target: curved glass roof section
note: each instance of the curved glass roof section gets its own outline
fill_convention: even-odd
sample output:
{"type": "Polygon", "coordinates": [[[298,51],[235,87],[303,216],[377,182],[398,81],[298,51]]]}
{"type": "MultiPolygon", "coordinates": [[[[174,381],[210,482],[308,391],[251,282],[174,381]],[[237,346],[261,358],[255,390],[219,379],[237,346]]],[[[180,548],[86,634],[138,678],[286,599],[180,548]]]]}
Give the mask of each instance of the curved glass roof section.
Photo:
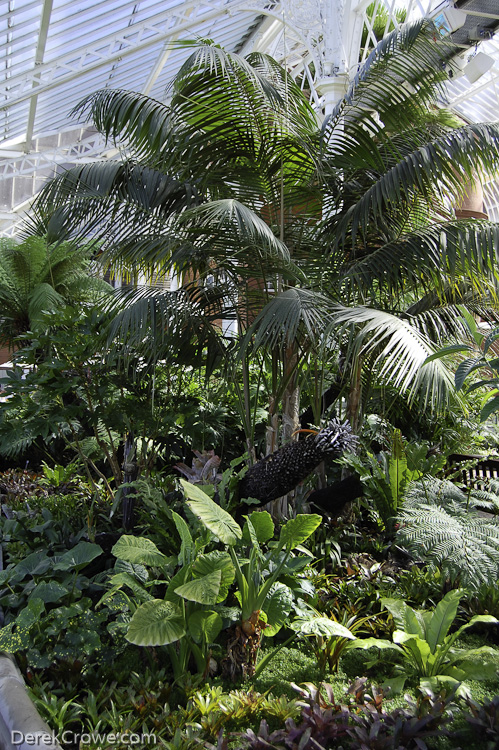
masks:
{"type": "MultiPolygon", "coordinates": [[[[49,175],[71,164],[104,156],[112,158],[114,154],[100,136],[71,116],[71,111],[85,95],[105,87],[130,89],[163,100],[168,83],[190,51],[173,46],[177,40],[210,39],[230,50],[244,54],[257,49],[274,55],[309,93],[318,111],[325,105],[320,81],[337,75],[347,81],[368,52],[361,39],[372,42],[392,24],[398,24],[403,10],[407,20],[429,15],[449,23],[447,31],[463,50],[450,74],[446,103],[468,121],[499,120],[499,40],[493,35],[499,28],[499,0],[458,0],[454,3],[435,0],[292,0],[124,0],[8,0],[0,19],[0,85],[2,102],[0,108],[0,234],[14,233],[16,222],[49,175]]],[[[499,220],[499,191],[495,183],[485,186],[486,202],[490,217],[499,220]]]]}

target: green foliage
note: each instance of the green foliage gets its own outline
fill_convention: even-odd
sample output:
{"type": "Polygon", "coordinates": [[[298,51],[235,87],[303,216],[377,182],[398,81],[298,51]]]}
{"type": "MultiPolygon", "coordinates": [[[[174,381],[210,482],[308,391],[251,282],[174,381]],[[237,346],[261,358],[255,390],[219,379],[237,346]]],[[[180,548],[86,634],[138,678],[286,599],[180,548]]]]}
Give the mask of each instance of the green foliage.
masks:
{"type": "Polygon", "coordinates": [[[409,460],[400,430],[394,429],[392,437],[391,452],[382,451],[376,456],[367,451],[365,456],[361,457],[355,454],[347,454],[337,461],[342,465],[355,470],[361,482],[365,485],[368,496],[374,503],[375,508],[387,530],[392,531],[396,514],[402,503],[406,488],[411,481],[421,476],[421,460],[426,454],[426,445],[412,445],[409,460]]]}
{"type": "Polygon", "coordinates": [[[482,502],[480,492],[476,499],[473,493],[469,498],[458,488],[450,482],[428,477],[413,484],[407,492],[404,506],[396,519],[398,523],[397,538],[414,556],[440,569],[443,576],[454,584],[477,590],[482,584],[489,584],[497,580],[499,568],[499,525],[496,517],[482,517],[475,508],[482,502]]]}
{"type": "MultiPolygon", "coordinates": [[[[113,552],[118,558],[114,575],[110,578],[111,589],[104,599],[125,587],[130,590],[138,605],[132,616],[127,635],[128,640],[142,646],[167,645],[176,678],[180,678],[189,668],[189,658],[193,654],[200,674],[206,674],[209,666],[211,644],[215,642],[221,630],[239,619],[242,631],[248,634],[258,633],[263,622],[267,636],[276,635],[287,620],[293,604],[293,591],[287,584],[279,582],[279,578],[293,579],[308,561],[309,557],[290,557],[293,550],[309,537],[318,526],[321,517],[300,515],[286,523],[281,530],[279,540],[264,553],[261,545],[269,543],[274,533],[274,526],[267,512],[254,512],[248,515],[243,530],[227,512],[207,496],[199,487],[181,480],[190,510],[209,533],[194,540],[188,523],[174,511],[172,516],[181,540],[180,551],[175,559],[165,557],[151,540],[124,535],[113,547],[113,552]],[[241,609],[223,606],[234,578],[237,582],[236,596],[241,609]],[[205,552],[205,546],[218,540],[228,545],[228,552],[217,551],[205,552]],[[161,583],[167,588],[163,599],[152,598],[148,589],[161,583]],[[173,561],[179,566],[173,576],[158,581],[158,569],[164,572],[171,570],[173,561]],[[235,547],[250,544],[249,559],[244,549],[236,553],[235,547]],[[156,575],[150,578],[144,568],[156,568],[156,575]],[[179,641],[178,651],[170,646],[179,641]]],[[[255,660],[260,639],[250,657],[255,660]]]]}
{"type": "Polygon", "coordinates": [[[90,574],[92,568],[99,567],[103,549],[98,545],[81,539],[86,530],[69,538],[57,528],[63,524],[52,519],[47,510],[40,517],[30,518],[18,510],[12,519],[2,521],[3,540],[10,540],[10,562],[0,574],[0,603],[5,612],[5,624],[0,630],[0,649],[17,654],[21,663],[29,669],[44,670],[56,677],[76,682],[90,661],[101,659],[106,649],[110,659],[126,647],[126,642],[119,643],[118,638],[112,646],[109,629],[119,630],[123,625],[120,602],[115,598],[98,613],[93,610],[93,597],[103,589],[98,573],[90,574]],[[24,552],[15,560],[13,540],[24,552]],[[27,543],[35,548],[33,552],[26,552],[27,543]]]}
{"type": "Polygon", "coordinates": [[[325,674],[327,666],[331,672],[338,672],[340,659],[343,653],[349,650],[358,637],[356,633],[366,631],[366,624],[371,618],[367,617],[361,618],[354,616],[350,617],[344,613],[340,623],[333,613],[328,617],[321,616],[317,613],[312,617],[299,617],[290,624],[290,628],[299,634],[308,636],[312,642],[312,649],[317,659],[321,675],[325,674]]]}
{"type": "Polygon", "coordinates": [[[485,701],[481,704],[469,698],[465,701],[469,712],[465,713],[464,717],[469,726],[474,740],[477,735],[487,743],[487,750],[494,750],[497,746],[499,739],[499,696],[497,695],[493,698],[485,701]]]}
{"type": "MultiPolygon", "coordinates": [[[[348,750],[385,748],[389,750],[401,749],[412,750],[429,750],[425,740],[449,735],[444,726],[450,721],[453,696],[433,696],[423,708],[412,702],[408,707],[385,710],[382,694],[374,692],[374,698],[354,684],[349,691],[354,694],[349,705],[336,703],[332,685],[323,683],[318,685],[308,682],[301,686],[293,685],[300,698],[301,715],[298,720],[288,720],[284,729],[277,729],[271,733],[267,720],[262,720],[256,733],[251,727],[241,738],[244,746],[254,750],[269,748],[327,748],[341,747],[348,750]]],[[[223,750],[228,747],[224,743],[223,750]]]]}
{"type": "Polygon", "coordinates": [[[499,337],[499,329],[495,327],[485,334],[479,329],[476,321],[465,307],[459,308],[468,337],[469,343],[461,343],[449,345],[429,357],[424,364],[456,354],[463,354],[467,355],[458,366],[455,373],[455,386],[458,391],[463,389],[465,381],[474,373],[484,372],[487,377],[477,380],[468,387],[466,392],[470,393],[478,389],[489,388],[488,392],[482,401],[482,406],[480,416],[481,421],[487,420],[489,416],[499,409],[499,359],[492,347],[499,337]]]}
{"type": "Polygon", "coordinates": [[[130,642],[143,646],[167,646],[175,677],[179,681],[189,669],[190,656],[194,657],[199,675],[204,677],[208,672],[211,654],[210,647],[216,640],[222,628],[232,621],[233,613],[220,605],[225,599],[235,574],[229,554],[220,552],[202,552],[204,545],[198,545],[196,555],[189,528],[181,518],[177,516],[176,525],[181,531],[181,550],[176,558],[168,558],[160,552],[151,540],[129,536],[122,536],[112,549],[117,558],[114,574],[110,578],[111,590],[102,598],[103,603],[124,588],[129,590],[137,603],[131,606],[133,613],[126,636],[130,642]],[[167,588],[164,599],[153,598],[148,589],[161,583],[167,588]],[[157,579],[159,574],[171,573],[176,562],[181,566],[175,574],[163,579],[157,579]],[[154,577],[149,576],[148,567],[155,571],[154,577]]]}
{"type": "Polygon", "coordinates": [[[414,610],[401,600],[383,599],[383,603],[393,617],[396,628],[393,634],[393,644],[373,638],[355,641],[355,648],[394,648],[402,662],[396,666],[397,676],[386,683],[395,689],[401,690],[407,678],[417,679],[422,686],[427,685],[433,688],[442,683],[456,684],[466,679],[485,679],[495,674],[496,668],[495,654],[494,650],[486,646],[475,649],[458,649],[454,645],[459,636],[467,629],[477,623],[497,624],[499,620],[489,615],[477,615],[449,635],[457,614],[458,605],[465,591],[455,590],[446,594],[433,611],[423,610],[414,610]]]}
{"type": "Polygon", "coordinates": [[[16,337],[29,331],[33,331],[41,322],[44,313],[60,311],[66,305],[74,305],[95,302],[109,293],[112,289],[108,284],[92,275],[92,248],[64,242],[50,244],[45,237],[30,236],[21,242],[4,238],[0,240],[0,344],[14,346],[16,337]]]}
{"type": "Polygon", "coordinates": [[[426,20],[392,30],[368,57],[346,93],[319,131],[312,105],[274,59],[258,53],[244,58],[209,42],[201,43],[174,78],[168,105],[132,92],[107,89],[89,94],[74,112],[88,117],[103,136],[124,145],[120,160],[75,166],[48,183],[36,205],[40,215],[61,236],[96,236],[106,263],[131,272],[139,267],[153,279],[167,272],[197,281],[174,292],[163,288],[126,290],[112,328],[113,337],[146,345],[150,359],[177,351],[195,353],[189,363],[219,362],[225,353],[234,354],[238,346],[226,346],[211,324],[220,318],[237,320],[248,334],[230,365],[249,450],[253,449],[258,413],[268,404],[269,417],[276,417],[288,383],[297,386],[299,373],[315,362],[321,379],[330,354],[341,348],[346,384],[357,364],[364,372],[431,407],[449,400],[451,378],[441,361],[420,366],[447,332],[463,332],[453,313],[459,301],[488,315],[493,294],[498,229],[491,222],[457,222],[448,210],[449,200],[459,201],[468,179],[497,170],[497,127],[491,123],[459,126],[437,107],[445,72],[440,62],[455,53],[450,40],[436,40],[433,25],[426,20]],[[460,168],[448,170],[449,159],[460,168]],[[267,373],[264,358],[272,363],[267,373]]]}
{"type": "MultiPolygon", "coordinates": [[[[41,444],[49,450],[59,453],[62,445],[84,469],[95,484],[102,480],[111,494],[112,489],[107,478],[111,475],[115,490],[123,481],[120,452],[123,435],[134,433],[136,446],[134,461],[138,475],[148,476],[157,461],[166,459],[175,454],[187,435],[202,444],[210,427],[220,419],[220,414],[198,414],[207,403],[192,371],[178,369],[163,362],[148,366],[138,351],[127,350],[127,359],[123,359],[124,350],[108,350],[105,333],[109,318],[96,308],[88,312],[66,308],[64,312],[41,318],[36,336],[32,333],[25,347],[16,354],[16,366],[9,376],[6,391],[9,398],[0,408],[0,453],[9,457],[17,456],[35,443],[41,444]]],[[[218,421],[218,436],[223,432],[218,421]]],[[[50,481],[57,481],[53,473],[50,481]]]]}

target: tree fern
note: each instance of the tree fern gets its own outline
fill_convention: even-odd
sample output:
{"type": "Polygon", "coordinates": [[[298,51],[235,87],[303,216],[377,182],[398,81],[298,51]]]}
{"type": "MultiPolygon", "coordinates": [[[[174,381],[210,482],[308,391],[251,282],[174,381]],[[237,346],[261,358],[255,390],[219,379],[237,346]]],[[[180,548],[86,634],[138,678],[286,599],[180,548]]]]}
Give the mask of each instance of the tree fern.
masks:
{"type": "Polygon", "coordinates": [[[428,477],[413,483],[408,490],[403,509],[398,516],[398,541],[417,558],[441,569],[442,573],[452,584],[477,589],[481,585],[497,581],[499,570],[499,518],[480,516],[475,508],[482,503],[480,497],[468,496],[450,482],[428,477]]]}

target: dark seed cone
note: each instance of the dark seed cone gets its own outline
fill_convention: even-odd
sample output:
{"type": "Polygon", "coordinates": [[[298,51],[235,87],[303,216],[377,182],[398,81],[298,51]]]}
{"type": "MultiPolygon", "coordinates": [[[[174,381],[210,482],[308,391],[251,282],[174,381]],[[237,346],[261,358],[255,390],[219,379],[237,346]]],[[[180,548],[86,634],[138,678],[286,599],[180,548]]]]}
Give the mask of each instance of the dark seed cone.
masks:
{"type": "Polygon", "coordinates": [[[286,494],[292,490],[303,480],[325,459],[340,456],[345,452],[354,449],[358,439],[353,433],[348,421],[342,423],[334,418],[325,429],[322,429],[318,434],[297,442],[291,442],[259,461],[251,467],[239,484],[239,494],[241,498],[249,497],[257,499],[262,503],[270,502],[286,494]]]}

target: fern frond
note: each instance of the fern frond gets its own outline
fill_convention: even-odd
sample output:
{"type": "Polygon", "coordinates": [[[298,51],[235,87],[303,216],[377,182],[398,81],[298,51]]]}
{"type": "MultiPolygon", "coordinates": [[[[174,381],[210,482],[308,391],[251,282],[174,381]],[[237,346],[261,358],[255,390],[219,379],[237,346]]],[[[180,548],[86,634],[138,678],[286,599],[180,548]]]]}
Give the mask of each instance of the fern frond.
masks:
{"type": "Polygon", "coordinates": [[[412,484],[407,492],[404,507],[398,516],[398,540],[415,557],[441,569],[442,573],[451,583],[475,590],[482,585],[497,581],[499,570],[499,519],[480,516],[469,503],[467,496],[452,483],[429,477],[412,484]]]}

